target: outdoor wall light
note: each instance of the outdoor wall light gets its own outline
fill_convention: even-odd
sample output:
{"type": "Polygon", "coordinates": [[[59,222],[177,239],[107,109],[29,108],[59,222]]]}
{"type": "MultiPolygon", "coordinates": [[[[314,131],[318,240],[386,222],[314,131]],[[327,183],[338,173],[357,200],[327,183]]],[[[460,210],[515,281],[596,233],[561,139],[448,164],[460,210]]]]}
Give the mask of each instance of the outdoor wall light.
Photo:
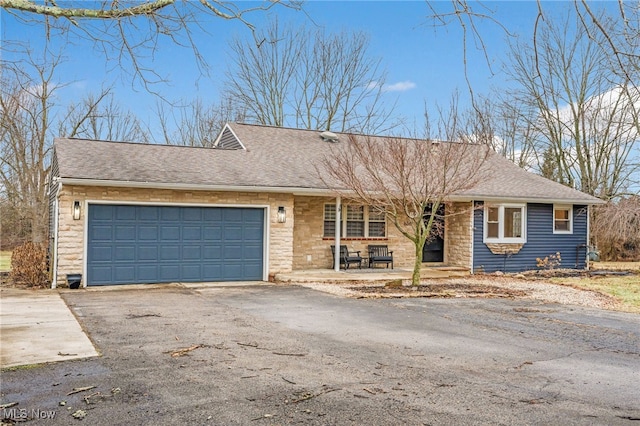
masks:
{"type": "Polygon", "coordinates": [[[73,206],[73,219],[75,220],[79,220],[81,212],[80,201],[74,201],[73,206]]]}
{"type": "Polygon", "coordinates": [[[278,207],[277,218],[277,222],[280,223],[285,223],[286,221],[286,211],[284,206],[280,206],[278,207]]]}

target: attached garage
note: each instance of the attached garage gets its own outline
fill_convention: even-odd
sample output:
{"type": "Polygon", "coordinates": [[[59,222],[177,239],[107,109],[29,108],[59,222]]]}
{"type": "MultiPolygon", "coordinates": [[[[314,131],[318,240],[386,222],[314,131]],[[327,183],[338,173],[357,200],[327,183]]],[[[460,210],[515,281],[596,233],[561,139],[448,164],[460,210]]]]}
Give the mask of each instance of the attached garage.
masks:
{"type": "Polygon", "coordinates": [[[264,280],[264,258],[265,208],[167,206],[112,204],[88,204],[87,256],[87,285],[100,285],[148,283],[264,280]]]}

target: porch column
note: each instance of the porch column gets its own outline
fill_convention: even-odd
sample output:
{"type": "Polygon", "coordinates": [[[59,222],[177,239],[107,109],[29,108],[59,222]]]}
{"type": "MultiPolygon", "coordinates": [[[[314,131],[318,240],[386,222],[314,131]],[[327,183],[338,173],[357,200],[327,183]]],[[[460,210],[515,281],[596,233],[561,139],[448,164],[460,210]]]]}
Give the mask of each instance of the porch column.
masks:
{"type": "Polygon", "coordinates": [[[339,273],[340,269],[340,241],[341,217],[341,198],[339,195],[336,199],[336,206],[335,229],[335,241],[334,243],[336,248],[334,258],[334,270],[339,273]]]}

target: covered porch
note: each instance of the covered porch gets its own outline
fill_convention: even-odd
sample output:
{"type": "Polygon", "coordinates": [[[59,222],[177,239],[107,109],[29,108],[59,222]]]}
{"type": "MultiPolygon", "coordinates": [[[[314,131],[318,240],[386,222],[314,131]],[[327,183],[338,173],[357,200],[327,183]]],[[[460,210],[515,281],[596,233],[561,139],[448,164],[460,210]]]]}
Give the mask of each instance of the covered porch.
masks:
{"type": "MultiPolygon", "coordinates": [[[[369,257],[368,249],[369,245],[383,245],[393,252],[393,277],[397,279],[397,274],[410,276],[415,258],[415,246],[389,222],[373,216],[371,212],[356,205],[351,211],[349,205],[343,205],[339,197],[295,195],[294,200],[292,255],[292,271],[276,271],[275,276],[286,282],[289,276],[305,277],[312,274],[321,277],[328,277],[332,269],[340,278],[351,279],[355,275],[363,275],[363,280],[369,280],[384,273],[381,268],[364,269],[369,257]],[[347,246],[349,252],[359,252],[363,260],[363,270],[349,268],[347,273],[339,270],[340,264],[338,253],[332,253],[331,245],[335,247],[342,245],[347,246]]],[[[439,275],[444,271],[469,271],[471,267],[471,254],[473,231],[473,204],[469,202],[454,202],[447,204],[447,214],[444,220],[444,234],[437,249],[437,256],[423,254],[423,275],[426,279],[434,274],[439,275]]]]}

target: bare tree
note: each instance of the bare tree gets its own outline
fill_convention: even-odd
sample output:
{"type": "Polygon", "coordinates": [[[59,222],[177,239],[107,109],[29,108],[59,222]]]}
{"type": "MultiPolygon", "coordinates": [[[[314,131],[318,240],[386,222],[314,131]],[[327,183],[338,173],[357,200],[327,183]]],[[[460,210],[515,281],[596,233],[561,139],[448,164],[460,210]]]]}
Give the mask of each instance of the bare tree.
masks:
{"type": "Polygon", "coordinates": [[[296,85],[296,72],[302,61],[304,44],[307,34],[302,30],[287,26],[282,27],[277,19],[266,30],[256,33],[258,45],[239,38],[233,39],[230,45],[232,66],[227,70],[228,89],[228,97],[235,99],[247,110],[249,120],[261,124],[282,127],[287,123],[287,111],[290,107],[291,97],[296,85]]]}
{"type": "Polygon", "coordinates": [[[545,24],[539,26],[535,44],[516,44],[513,49],[511,74],[520,87],[515,94],[515,102],[521,102],[524,110],[536,111],[536,115],[528,117],[530,125],[535,129],[535,136],[544,168],[564,184],[575,187],[590,194],[607,200],[627,193],[632,178],[640,171],[637,156],[637,148],[640,143],[640,133],[637,125],[640,106],[640,91],[624,77],[613,81],[606,52],[601,51],[598,44],[586,37],[587,31],[569,17],[566,22],[545,24]],[[569,34],[574,28],[576,34],[569,34]]]}
{"type": "Polygon", "coordinates": [[[302,66],[298,68],[296,83],[297,89],[294,98],[295,105],[296,127],[327,130],[352,131],[370,134],[381,134],[393,128],[394,124],[391,119],[392,108],[388,109],[384,107],[382,98],[385,80],[385,74],[380,65],[380,60],[370,56],[368,52],[369,38],[363,33],[341,33],[328,35],[317,31],[312,45],[307,45],[302,66]]]}
{"type": "Polygon", "coordinates": [[[34,242],[42,242],[46,234],[46,185],[48,169],[48,158],[51,147],[49,128],[51,123],[49,113],[53,106],[53,95],[61,86],[56,85],[53,76],[53,71],[59,63],[58,57],[48,67],[31,59],[30,64],[35,72],[35,79],[22,67],[13,67],[3,64],[2,89],[0,96],[0,118],[1,140],[0,175],[3,200],[3,231],[14,230],[23,237],[28,237],[34,242]],[[11,225],[7,230],[7,222],[11,219],[11,225]]]}
{"type": "Polygon", "coordinates": [[[223,99],[217,104],[206,105],[201,99],[197,99],[184,106],[173,107],[169,111],[163,103],[157,103],[157,113],[162,135],[154,136],[154,140],[159,143],[200,147],[211,147],[219,131],[223,128],[224,124],[230,121],[245,121],[245,113],[234,104],[231,99],[223,99]]]}
{"type": "Polygon", "coordinates": [[[491,97],[477,96],[474,106],[468,108],[462,116],[464,124],[464,134],[458,137],[474,142],[488,145],[497,153],[525,169],[533,169],[536,164],[535,130],[531,123],[531,111],[521,104],[515,103],[508,99],[502,99],[497,96],[491,97]]]}
{"type": "Polygon", "coordinates": [[[89,94],[79,102],[69,106],[66,113],[60,122],[60,127],[58,133],[61,136],[73,135],[73,137],[101,140],[148,142],[149,137],[138,117],[118,104],[112,94],[107,90],[103,90],[99,95],[89,94]],[[92,113],[87,114],[88,110],[92,113]]]}
{"type": "Polygon", "coordinates": [[[61,61],[60,57],[47,52],[40,61],[32,56],[20,63],[0,63],[3,69],[0,91],[0,195],[3,244],[19,243],[28,240],[41,243],[47,237],[47,216],[48,212],[47,195],[47,185],[53,137],[58,136],[72,137],[82,135],[100,137],[110,134],[114,135],[114,129],[126,129],[125,125],[118,124],[118,119],[129,119],[127,115],[111,117],[115,109],[101,109],[101,104],[110,91],[103,89],[100,93],[65,108],[60,102],[58,94],[66,85],[58,80],[55,72],[61,61]],[[102,120],[110,126],[102,127],[102,120]]]}
{"type": "Polygon", "coordinates": [[[599,48],[606,54],[612,71],[616,76],[630,82],[636,90],[640,88],[637,84],[640,76],[640,4],[636,2],[626,2],[622,0],[618,0],[616,13],[606,15],[593,10],[593,4],[585,0],[574,1],[574,8],[581,26],[585,31],[590,39],[597,43],[599,48]]]}
{"type": "Polygon", "coordinates": [[[191,49],[198,67],[205,73],[209,66],[199,51],[196,34],[201,33],[207,34],[208,27],[213,21],[230,20],[242,22],[251,32],[255,29],[248,16],[255,12],[263,12],[277,6],[301,9],[301,2],[296,0],[280,1],[263,1],[250,6],[243,2],[232,2],[217,0],[184,1],[170,0],[130,0],[87,2],[59,2],[52,0],[39,1],[29,0],[0,0],[0,7],[24,24],[42,30],[43,36],[64,39],[87,39],[93,41],[95,48],[103,52],[105,58],[113,62],[150,90],[154,83],[164,81],[164,76],[158,74],[152,63],[154,54],[160,47],[162,41],[167,40],[178,46],[191,49]]]}
{"type": "Polygon", "coordinates": [[[439,207],[457,193],[472,188],[482,177],[484,163],[490,151],[486,146],[461,142],[435,142],[430,140],[371,137],[351,135],[346,147],[339,146],[333,149],[331,155],[325,158],[321,168],[326,184],[347,200],[374,207],[385,214],[399,231],[415,244],[415,258],[412,280],[413,285],[419,285],[423,246],[430,236],[439,207]]]}
{"type": "MultiPolygon", "coordinates": [[[[626,1],[593,3],[586,0],[576,0],[567,4],[567,8],[577,17],[579,26],[598,46],[605,55],[613,73],[631,82],[637,81],[640,70],[640,3],[626,1]],[[603,5],[610,6],[609,13],[602,13],[603,5]]],[[[458,26],[462,32],[463,40],[463,50],[462,59],[469,90],[474,101],[474,93],[469,77],[468,51],[479,48],[484,54],[488,69],[493,72],[490,59],[492,55],[484,41],[485,35],[481,27],[481,23],[489,23],[503,33],[507,39],[516,39],[516,34],[510,31],[508,22],[501,22],[496,15],[496,11],[491,2],[483,1],[451,0],[444,2],[440,1],[426,0],[427,9],[430,13],[426,19],[436,27],[445,27],[458,26]]],[[[545,2],[537,1],[537,13],[533,28],[533,44],[536,44],[539,26],[553,22],[555,17],[546,7],[545,2]]]]}
{"type": "Polygon", "coordinates": [[[593,222],[592,231],[594,240],[597,244],[602,260],[621,260],[640,261],[640,196],[636,195],[610,202],[596,208],[596,216],[604,219],[593,222]]]}
{"type": "Polygon", "coordinates": [[[496,96],[492,100],[488,97],[476,96],[475,106],[461,107],[459,91],[455,91],[447,104],[435,103],[435,115],[425,103],[424,115],[425,121],[425,128],[424,133],[430,138],[448,141],[460,141],[476,144],[483,144],[488,146],[497,153],[525,169],[531,169],[536,159],[532,127],[526,119],[527,115],[522,106],[496,96]]]}
{"type": "Polygon", "coordinates": [[[232,65],[227,72],[229,96],[237,100],[248,112],[248,119],[261,124],[277,126],[293,126],[302,128],[369,133],[380,133],[388,130],[394,126],[390,119],[393,108],[388,109],[383,105],[384,75],[380,68],[380,60],[372,58],[368,52],[368,38],[362,33],[343,33],[327,35],[320,31],[313,32],[306,29],[280,25],[276,19],[266,31],[256,33],[258,44],[237,39],[231,43],[232,65]]]}

